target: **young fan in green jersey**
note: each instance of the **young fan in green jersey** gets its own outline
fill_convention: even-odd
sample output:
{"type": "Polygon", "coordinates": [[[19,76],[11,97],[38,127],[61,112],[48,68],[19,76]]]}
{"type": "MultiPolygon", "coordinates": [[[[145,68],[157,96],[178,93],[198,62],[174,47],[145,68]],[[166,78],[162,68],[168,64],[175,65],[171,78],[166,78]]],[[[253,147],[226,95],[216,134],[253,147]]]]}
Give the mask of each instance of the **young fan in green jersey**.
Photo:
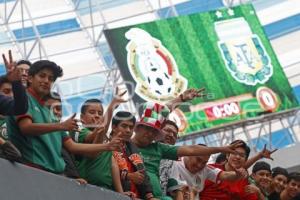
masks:
{"type": "Polygon", "coordinates": [[[114,151],[113,155],[116,160],[120,170],[121,180],[124,191],[132,193],[132,197],[140,199],[153,200],[154,198],[152,191],[152,186],[151,186],[149,177],[147,175],[143,161],[141,155],[139,155],[137,147],[131,142],[131,138],[133,134],[133,130],[136,120],[134,116],[130,112],[124,111],[118,111],[114,116],[112,120],[112,128],[110,136],[111,139],[118,135],[123,138],[123,143],[121,147],[121,151],[114,151]]]}
{"type": "MultiPolygon", "coordinates": [[[[121,98],[126,92],[119,94],[117,88],[116,94],[112,101],[108,107],[105,113],[101,101],[97,99],[89,99],[84,102],[81,108],[81,116],[80,116],[83,127],[80,131],[73,133],[73,138],[76,142],[81,143],[89,143],[100,144],[108,142],[106,134],[111,121],[113,110],[121,103],[127,102],[121,98]]],[[[118,192],[123,193],[118,166],[111,152],[104,152],[98,156],[97,154],[92,157],[76,157],[77,161],[77,167],[82,177],[88,180],[89,183],[97,185],[109,189],[113,189],[118,192]]]]}
{"type": "MultiPolygon", "coordinates": [[[[70,178],[76,179],[80,184],[87,184],[87,182],[85,179],[81,178],[77,169],[75,165],[74,156],[69,153],[65,148],[62,148],[62,156],[66,164],[65,168],[64,175],[70,178]]],[[[44,99],[46,102],[46,104],[49,108],[51,112],[53,120],[57,122],[58,122],[61,120],[62,116],[62,105],[61,98],[59,94],[55,92],[51,92],[51,94],[47,95],[44,99]]]]}
{"type": "Polygon", "coordinates": [[[31,166],[59,174],[63,173],[65,168],[65,163],[61,155],[62,145],[71,153],[89,156],[89,155],[118,149],[120,141],[118,138],[110,143],[104,144],[80,144],[73,142],[71,138],[66,133],[66,131],[77,131],[78,127],[77,122],[74,115],[64,122],[55,122],[51,117],[51,112],[45,104],[44,97],[50,93],[50,89],[57,78],[62,76],[63,73],[61,68],[53,62],[46,60],[42,60],[34,63],[29,70],[28,85],[29,83],[27,94],[29,102],[29,108],[26,114],[10,117],[9,116],[7,126],[9,139],[16,145],[23,155],[24,163],[31,166]]]}

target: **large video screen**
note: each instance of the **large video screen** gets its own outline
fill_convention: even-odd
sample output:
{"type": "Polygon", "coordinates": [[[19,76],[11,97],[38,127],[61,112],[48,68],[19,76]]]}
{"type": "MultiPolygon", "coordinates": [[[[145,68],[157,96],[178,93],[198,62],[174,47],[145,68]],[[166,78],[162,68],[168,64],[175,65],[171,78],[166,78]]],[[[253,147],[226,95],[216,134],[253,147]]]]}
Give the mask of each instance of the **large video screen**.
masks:
{"type": "Polygon", "coordinates": [[[297,100],[267,37],[257,17],[252,5],[243,5],[238,7],[178,17],[114,29],[106,30],[105,34],[123,77],[126,81],[131,82],[136,86],[133,91],[135,103],[141,103],[146,101],[167,102],[188,88],[198,88],[205,87],[208,94],[206,98],[193,100],[190,105],[185,105],[175,110],[172,116],[180,126],[180,134],[184,135],[198,132],[204,129],[210,128],[272,112],[278,112],[298,106],[297,100]]]}

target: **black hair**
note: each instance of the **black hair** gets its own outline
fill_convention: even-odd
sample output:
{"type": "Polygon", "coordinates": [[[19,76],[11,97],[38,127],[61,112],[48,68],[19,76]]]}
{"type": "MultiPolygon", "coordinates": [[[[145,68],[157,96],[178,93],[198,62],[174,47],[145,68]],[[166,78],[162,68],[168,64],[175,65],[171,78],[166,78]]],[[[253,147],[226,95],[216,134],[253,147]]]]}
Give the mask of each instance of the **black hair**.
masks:
{"type": "Polygon", "coordinates": [[[251,151],[249,146],[242,140],[236,140],[231,143],[229,144],[232,144],[237,142],[241,142],[241,146],[239,146],[239,147],[244,149],[246,154],[246,158],[247,160],[250,154],[250,150],[251,151]]]}
{"type": "Polygon", "coordinates": [[[134,124],[136,123],[136,119],[134,115],[132,113],[125,111],[120,111],[116,113],[112,119],[112,125],[115,125],[116,126],[123,121],[130,121],[134,124]]]}
{"type": "Polygon", "coordinates": [[[2,86],[2,84],[7,83],[11,83],[7,78],[5,75],[1,75],[3,76],[0,76],[0,86],[2,86]]]}
{"type": "Polygon", "coordinates": [[[161,126],[161,129],[165,127],[167,125],[171,125],[175,127],[178,133],[179,129],[176,123],[173,121],[166,119],[168,120],[164,120],[161,126]]]}
{"type": "Polygon", "coordinates": [[[300,182],[300,173],[298,172],[291,172],[288,176],[288,183],[292,180],[296,180],[294,181],[300,182]]]}
{"type": "Polygon", "coordinates": [[[280,167],[276,167],[272,169],[272,176],[273,178],[277,176],[278,175],[282,175],[286,177],[288,177],[288,171],[284,168],[280,167]]]}
{"type": "Polygon", "coordinates": [[[19,60],[16,64],[16,66],[23,64],[25,64],[29,66],[30,68],[32,65],[32,63],[30,61],[26,60],[19,60]]]}
{"type": "Polygon", "coordinates": [[[60,94],[59,94],[56,92],[50,92],[49,94],[44,97],[45,102],[46,101],[50,99],[57,100],[61,102],[61,98],[60,94]]]}
{"type": "Polygon", "coordinates": [[[226,155],[225,153],[221,153],[217,155],[219,156],[216,157],[215,163],[219,164],[227,160],[226,155]]]}
{"type": "Polygon", "coordinates": [[[256,173],[258,171],[262,170],[266,170],[270,172],[271,174],[271,168],[270,164],[267,163],[263,161],[258,161],[260,162],[256,162],[253,167],[252,169],[252,173],[256,173]]]}
{"type": "Polygon", "coordinates": [[[44,69],[49,69],[53,72],[54,80],[55,81],[58,77],[62,77],[63,76],[63,72],[62,68],[55,63],[51,61],[47,60],[41,60],[39,61],[35,61],[37,62],[33,63],[29,70],[28,75],[33,76],[39,72],[44,69]]]}
{"type": "Polygon", "coordinates": [[[97,103],[102,105],[102,101],[98,99],[94,99],[96,98],[93,99],[89,99],[85,101],[81,107],[81,114],[85,114],[86,111],[88,106],[93,103],[97,103]]]}

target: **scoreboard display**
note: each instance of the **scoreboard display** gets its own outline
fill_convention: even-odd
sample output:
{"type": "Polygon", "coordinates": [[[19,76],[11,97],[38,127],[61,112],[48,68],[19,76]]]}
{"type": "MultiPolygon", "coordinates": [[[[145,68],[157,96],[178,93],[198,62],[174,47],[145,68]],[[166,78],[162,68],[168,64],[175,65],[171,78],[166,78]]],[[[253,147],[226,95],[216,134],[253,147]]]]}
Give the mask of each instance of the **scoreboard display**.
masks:
{"type": "Polygon", "coordinates": [[[214,11],[183,16],[108,30],[105,31],[106,37],[124,79],[136,86],[130,91],[134,94],[133,99],[137,104],[149,101],[164,103],[172,99],[189,88],[200,88],[205,87],[208,94],[206,98],[193,100],[190,104],[182,105],[171,113],[170,118],[180,126],[180,134],[184,135],[198,132],[204,129],[211,128],[229,123],[254,117],[267,113],[278,112],[296,107],[298,103],[293,93],[292,89],[255,13],[253,6],[249,4],[228,9],[226,8],[214,11]]]}

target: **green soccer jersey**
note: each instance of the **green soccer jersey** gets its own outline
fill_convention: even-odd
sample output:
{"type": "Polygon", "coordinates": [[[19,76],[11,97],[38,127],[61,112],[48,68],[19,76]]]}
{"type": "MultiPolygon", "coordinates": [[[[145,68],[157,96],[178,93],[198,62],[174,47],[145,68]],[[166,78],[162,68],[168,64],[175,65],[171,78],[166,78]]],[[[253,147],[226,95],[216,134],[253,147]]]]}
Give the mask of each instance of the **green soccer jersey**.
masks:
{"type": "Polygon", "coordinates": [[[170,199],[167,197],[162,197],[162,193],[160,185],[159,170],[160,162],[162,159],[177,160],[177,151],[178,147],[177,146],[173,146],[160,143],[152,143],[152,144],[144,148],[139,148],[139,151],[142,156],[143,157],[147,173],[149,175],[151,184],[153,188],[153,193],[156,198],[165,199],[170,199]]]}
{"type": "Polygon", "coordinates": [[[77,164],[77,168],[79,172],[81,177],[84,178],[91,184],[106,188],[112,190],[113,190],[113,185],[111,172],[112,164],[112,152],[103,152],[100,154],[95,158],[89,158],[85,157],[80,160],[77,164]]]}
{"type": "Polygon", "coordinates": [[[91,130],[87,128],[83,128],[79,131],[81,132],[71,132],[70,134],[74,141],[78,143],[85,143],[85,139],[87,136],[91,131],[91,130]]]}
{"type": "Polygon", "coordinates": [[[8,117],[7,122],[7,129],[9,138],[16,146],[20,150],[25,161],[29,164],[34,164],[40,166],[45,169],[55,173],[63,173],[65,168],[65,163],[62,157],[61,153],[63,142],[63,140],[68,138],[66,132],[62,131],[58,131],[40,135],[38,136],[25,136],[21,131],[18,126],[18,121],[23,118],[31,118],[33,123],[53,123],[53,119],[51,119],[51,111],[44,105],[42,101],[37,100],[32,92],[27,92],[28,100],[28,110],[25,115],[17,116],[12,116],[8,117]]]}
{"type": "MultiPolygon", "coordinates": [[[[86,179],[89,183],[112,190],[113,188],[112,177],[111,173],[112,163],[112,152],[103,152],[100,154],[95,158],[88,158],[80,156],[76,156],[76,165],[81,177],[86,179]]],[[[90,132],[90,130],[86,128],[83,128],[80,132],[72,133],[72,137],[76,142],[80,143],[84,143],[85,139],[90,132]]]]}
{"type": "MultiPolygon", "coordinates": [[[[73,140],[77,143],[85,143],[85,139],[87,136],[91,131],[91,130],[87,128],[83,128],[79,131],[75,132],[70,132],[70,135],[73,140]]],[[[76,166],[80,166],[80,163],[83,158],[84,160],[84,156],[80,155],[75,155],[75,162],[76,166]]]]}
{"type": "Polygon", "coordinates": [[[5,118],[0,118],[0,138],[5,139],[3,140],[8,140],[7,129],[6,125],[6,121],[5,118]]]}

